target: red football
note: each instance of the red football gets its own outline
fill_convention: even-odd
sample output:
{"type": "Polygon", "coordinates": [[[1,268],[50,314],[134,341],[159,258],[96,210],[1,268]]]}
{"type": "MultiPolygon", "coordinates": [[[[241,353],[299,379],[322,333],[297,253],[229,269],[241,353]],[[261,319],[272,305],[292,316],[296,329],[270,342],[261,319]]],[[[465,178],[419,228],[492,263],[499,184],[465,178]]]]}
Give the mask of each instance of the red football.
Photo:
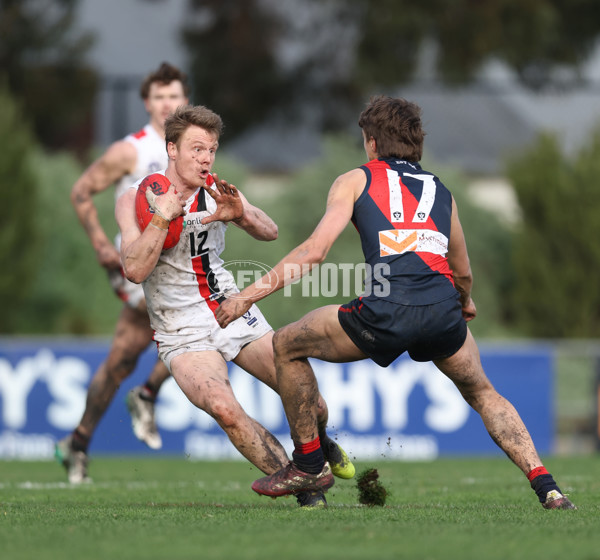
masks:
{"type": "MultiPolygon", "coordinates": [[[[167,192],[171,182],[163,175],[158,173],[154,173],[144,178],[137,189],[135,204],[137,220],[141,230],[144,231],[154,216],[154,212],[149,205],[146,196],[146,191],[149,187],[154,194],[158,196],[167,192]]],[[[179,216],[170,222],[168,232],[162,249],[172,249],[179,241],[183,226],[183,216],[179,216]]]]}

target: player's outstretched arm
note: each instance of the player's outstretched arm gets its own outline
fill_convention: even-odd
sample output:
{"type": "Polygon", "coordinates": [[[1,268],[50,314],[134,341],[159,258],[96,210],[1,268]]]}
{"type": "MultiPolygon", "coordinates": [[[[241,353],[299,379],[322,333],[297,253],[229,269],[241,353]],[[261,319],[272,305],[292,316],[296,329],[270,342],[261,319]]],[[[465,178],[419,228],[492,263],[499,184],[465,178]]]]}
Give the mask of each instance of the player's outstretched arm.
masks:
{"type": "Polygon", "coordinates": [[[473,278],[463,230],[458,215],[458,211],[456,203],[453,198],[452,203],[451,230],[448,254],[448,263],[453,272],[455,286],[460,295],[463,312],[463,316],[467,322],[474,319],[476,315],[476,308],[471,296],[473,278]]]}
{"type": "Polygon", "coordinates": [[[365,177],[364,172],[358,169],[349,172],[337,178],[330,190],[325,214],[309,238],[293,250],[285,257],[269,272],[239,293],[231,296],[218,307],[215,317],[222,329],[246,312],[252,304],[289,284],[298,280],[316,265],[324,261],[332,245],[351,219],[354,203],[364,187],[365,177]]]}
{"type": "Polygon", "coordinates": [[[135,148],[128,142],[120,141],[112,144],[109,148],[99,159],[92,163],[75,183],[71,191],[71,201],[80,221],[89,237],[100,265],[108,269],[118,269],[121,265],[118,251],[106,234],[99,220],[97,209],[93,201],[93,196],[105,190],[124,175],[130,172],[135,166],[137,155],[135,148]]]}

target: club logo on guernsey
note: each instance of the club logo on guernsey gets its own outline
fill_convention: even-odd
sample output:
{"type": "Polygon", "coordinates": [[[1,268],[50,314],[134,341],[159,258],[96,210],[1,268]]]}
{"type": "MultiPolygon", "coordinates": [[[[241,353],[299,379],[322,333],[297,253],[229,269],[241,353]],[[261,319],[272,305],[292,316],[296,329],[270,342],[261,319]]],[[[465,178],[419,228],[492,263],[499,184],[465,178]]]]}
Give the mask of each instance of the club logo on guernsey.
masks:
{"type": "Polygon", "coordinates": [[[253,316],[251,312],[249,310],[248,312],[244,313],[242,317],[246,322],[248,326],[252,326],[255,327],[257,322],[257,318],[253,316]]]}

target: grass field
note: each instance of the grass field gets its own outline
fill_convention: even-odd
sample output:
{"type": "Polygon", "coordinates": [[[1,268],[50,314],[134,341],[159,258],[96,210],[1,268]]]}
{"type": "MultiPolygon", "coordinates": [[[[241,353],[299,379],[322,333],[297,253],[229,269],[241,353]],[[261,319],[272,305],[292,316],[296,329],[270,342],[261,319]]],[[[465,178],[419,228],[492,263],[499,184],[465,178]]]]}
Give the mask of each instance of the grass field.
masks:
{"type": "Polygon", "coordinates": [[[445,459],[427,463],[357,463],[358,473],[368,467],[377,467],[382,482],[392,494],[384,507],[360,507],[355,481],[338,481],[328,494],[328,510],[300,510],[293,498],[270,499],[253,494],[249,484],[261,474],[245,462],[192,462],[181,459],[94,458],[89,469],[95,483],[75,488],[64,482],[65,476],[58,464],[43,462],[0,462],[0,557],[7,560],[96,559],[282,559],[478,559],[600,559],[600,457],[588,456],[573,458],[548,458],[546,465],[579,508],[575,511],[544,511],[523,475],[506,459],[445,459]]]}

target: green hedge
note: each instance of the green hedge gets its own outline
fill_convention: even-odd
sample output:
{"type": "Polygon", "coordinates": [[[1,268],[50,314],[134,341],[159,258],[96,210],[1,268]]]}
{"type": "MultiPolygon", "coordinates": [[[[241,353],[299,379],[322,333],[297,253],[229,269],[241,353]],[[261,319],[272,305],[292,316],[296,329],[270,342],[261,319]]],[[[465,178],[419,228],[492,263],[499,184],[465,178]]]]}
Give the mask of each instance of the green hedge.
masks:
{"type": "Polygon", "coordinates": [[[587,143],[579,152],[569,156],[562,153],[557,137],[547,134],[541,135],[530,149],[509,163],[508,176],[513,184],[523,213],[523,220],[515,236],[512,252],[514,275],[511,301],[516,325],[527,335],[537,337],[552,337],[591,338],[600,336],[600,291],[596,285],[600,276],[600,221],[597,216],[600,206],[600,127],[591,134],[587,143]]]}

